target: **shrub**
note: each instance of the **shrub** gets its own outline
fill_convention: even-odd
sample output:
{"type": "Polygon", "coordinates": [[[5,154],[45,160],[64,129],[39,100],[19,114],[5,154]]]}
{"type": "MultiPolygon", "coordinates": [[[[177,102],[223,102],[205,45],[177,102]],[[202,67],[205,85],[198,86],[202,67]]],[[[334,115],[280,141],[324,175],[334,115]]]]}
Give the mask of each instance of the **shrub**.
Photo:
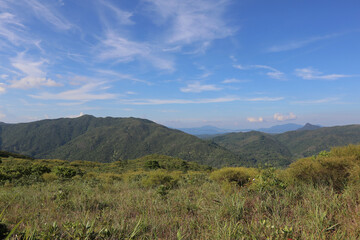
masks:
{"type": "Polygon", "coordinates": [[[263,192],[262,191],[272,192],[276,191],[280,189],[284,189],[287,187],[286,186],[285,182],[280,179],[277,172],[275,168],[271,167],[259,171],[261,172],[249,183],[249,188],[252,190],[263,192]]]}
{"type": "Polygon", "coordinates": [[[77,175],[83,176],[84,174],[84,173],[81,169],[69,167],[59,166],[57,167],[56,167],[54,171],[56,175],[60,178],[67,179],[67,178],[71,178],[77,175]]]}
{"type": "Polygon", "coordinates": [[[291,164],[287,170],[289,175],[293,180],[315,185],[328,185],[332,186],[335,190],[340,191],[345,187],[349,179],[351,172],[355,165],[354,162],[354,157],[345,157],[337,155],[337,156],[331,152],[331,154],[325,156],[319,155],[315,157],[301,159],[291,164]]]}
{"type": "Polygon", "coordinates": [[[52,173],[44,173],[42,176],[43,180],[46,182],[51,182],[57,180],[58,178],[55,173],[51,172],[52,173]]]}
{"type": "Polygon", "coordinates": [[[174,188],[177,184],[179,179],[177,174],[175,173],[170,173],[164,170],[157,170],[148,173],[147,176],[142,179],[142,185],[145,187],[156,187],[162,185],[163,185],[168,189],[170,189],[174,188]]]}
{"type": "Polygon", "coordinates": [[[253,168],[235,167],[227,167],[215,171],[211,173],[210,178],[211,179],[218,182],[223,182],[234,183],[238,185],[238,186],[242,186],[246,184],[258,174],[258,170],[253,168]]]}
{"type": "Polygon", "coordinates": [[[160,167],[159,162],[155,160],[150,160],[146,162],[145,163],[145,169],[153,170],[161,168],[160,167]]]}

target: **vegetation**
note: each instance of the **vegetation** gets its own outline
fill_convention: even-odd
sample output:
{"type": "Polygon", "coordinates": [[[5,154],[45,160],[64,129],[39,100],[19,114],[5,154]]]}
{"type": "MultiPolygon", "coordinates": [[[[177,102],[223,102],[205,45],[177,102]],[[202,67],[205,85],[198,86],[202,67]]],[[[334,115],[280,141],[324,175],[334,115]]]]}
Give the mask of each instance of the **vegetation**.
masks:
{"type": "Polygon", "coordinates": [[[325,127],[321,128],[311,125],[307,125],[297,131],[291,131],[280,134],[273,134],[273,135],[255,131],[243,133],[231,133],[215,137],[212,139],[215,143],[228,149],[238,155],[243,159],[247,160],[248,166],[255,166],[269,164],[276,166],[286,166],[297,159],[314,155],[324,150],[329,151],[332,147],[339,146],[345,146],[349,144],[360,144],[360,125],[352,125],[336,127],[325,127]]]}
{"type": "Polygon", "coordinates": [[[0,149],[25,154],[37,158],[50,158],[70,160],[83,160],[101,162],[110,162],[127,160],[137,158],[151,154],[162,154],[200,163],[213,166],[230,165],[242,165],[246,163],[239,156],[224,148],[217,145],[210,141],[205,141],[193,136],[180,131],[168,128],[145,119],[129,118],[97,118],[87,115],[81,117],[72,119],[66,118],[51,120],[45,120],[28,123],[16,124],[8,124],[0,125],[0,149]]]}
{"type": "Polygon", "coordinates": [[[346,147],[338,147],[292,163],[287,169],[277,169],[272,167],[258,168],[225,168],[213,170],[205,166],[161,155],[154,155],[133,160],[102,163],[83,161],[41,160],[18,159],[13,157],[5,158],[0,165],[0,236],[15,239],[360,239],[360,146],[350,145],[346,147]]]}

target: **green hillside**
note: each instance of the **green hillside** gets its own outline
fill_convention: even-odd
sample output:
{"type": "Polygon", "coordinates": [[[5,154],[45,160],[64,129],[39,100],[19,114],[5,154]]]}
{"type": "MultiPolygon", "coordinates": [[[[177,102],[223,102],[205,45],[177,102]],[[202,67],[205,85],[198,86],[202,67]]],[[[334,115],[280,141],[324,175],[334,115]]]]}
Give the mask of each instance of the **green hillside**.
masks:
{"type": "Polygon", "coordinates": [[[293,159],[310,156],[318,153],[324,150],[329,150],[335,146],[344,146],[350,144],[356,144],[360,143],[360,125],[346,125],[348,126],[325,127],[310,131],[294,131],[288,132],[281,134],[273,136],[276,139],[289,149],[293,156],[293,159]]]}
{"type": "Polygon", "coordinates": [[[287,147],[282,144],[271,135],[265,133],[254,131],[243,133],[232,133],[220,136],[214,137],[213,140],[216,143],[230,150],[235,153],[239,154],[242,158],[247,160],[251,162],[255,165],[263,165],[267,163],[271,164],[275,166],[282,166],[290,164],[291,154],[287,147]]]}
{"type": "Polygon", "coordinates": [[[347,126],[328,127],[318,128],[314,128],[314,130],[291,131],[280,134],[272,135],[255,131],[243,133],[232,133],[219,136],[212,138],[214,142],[238,154],[244,159],[256,164],[270,163],[275,166],[287,165],[291,162],[298,158],[306,157],[314,155],[324,150],[329,150],[333,147],[338,146],[344,146],[350,144],[356,144],[360,143],[360,125],[349,125],[347,126]]]}
{"type": "Polygon", "coordinates": [[[209,141],[204,141],[178,130],[171,129],[148,120],[133,118],[98,118],[88,115],[73,119],[65,118],[53,120],[46,120],[28,123],[1,125],[0,149],[4,150],[28,155],[37,158],[58,158],[68,160],[83,160],[105,162],[110,162],[137,158],[150,154],[163,154],[213,166],[230,165],[244,165],[245,163],[234,153],[209,141]]]}

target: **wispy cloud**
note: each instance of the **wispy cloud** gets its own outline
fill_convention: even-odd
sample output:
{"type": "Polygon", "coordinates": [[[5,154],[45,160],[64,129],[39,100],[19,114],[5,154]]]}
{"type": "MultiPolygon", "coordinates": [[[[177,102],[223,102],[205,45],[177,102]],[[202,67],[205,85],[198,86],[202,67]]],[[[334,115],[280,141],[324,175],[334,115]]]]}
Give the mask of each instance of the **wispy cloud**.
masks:
{"type": "Polygon", "coordinates": [[[222,88],[216,86],[211,84],[205,84],[203,85],[199,82],[193,82],[195,83],[188,84],[186,87],[180,88],[180,91],[187,93],[198,93],[206,91],[218,91],[222,89],[222,88]]]}
{"type": "Polygon", "coordinates": [[[157,68],[171,71],[174,70],[174,64],[172,60],[157,56],[157,53],[150,44],[143,42],[138,42],[129,40],[117,33],[113,30],[108,30],[105,35],[105,38],[101,42],[100,46],[98,46],[100,52],[99,56],[102,60],[113,59],[119,62],[128,62],[133,61],[136,59],[141,60],[145,60],[149,62],[157,68]]]}
{"type": "Polygon", "coordinates": [[[323,73],[317,70],[310,67],[308,68],[296,69],[295,72],[296,75],[306,80],[336,80],[340,78],[343,78],[352,77],[352,75],[337,74],[333,74],[323,75],[323,73]]]}
{"type": "Polygon", "coordinates": [[[96,72],[103,74],[108,75],[114,76],[120,79],[130,80],[131,81],[135,82],[144,83],[150,85],[152,85],[152,83],[145,80],[140,79],[133,76],[129,74],[125,74],[110,70],[97,69],[96,72]]]}
{"type": "Polygon", "coordinates": [[[21,22],[14,14],[6,12],[2,12],[4,13],[0,13],[0,37],[4,38],[5,39],[12,44],[18,45],[19,44],[24,41],[21,33],[23,32],[25,27],[21,22]]]}
{"type": "Polygon", "coordinates": [[[257,117],[259,118],[252,117],[248,117],[247,120],[248,122],[253,123],[259,123],[264,122],[264,121],[263,117],[257,117]]]}
{"type": "Polygon", "coordinates": [[[5,84],[4,83],[0,83],[0,94],[2,94],[6,92],[5,84]]]}
{"type": "Polygon", "coordinates": [[[131,25],[135,23],[131,20],[131,18],[133,15],[133,13],[125,11],[115,6],[107,1],[103,0],[105,1],[100,1],[101,5],[102,4],[112,11],[114,14],[117,20],[117,24],[118,23],[126,25],[131,25]]]}
{"type": "Polygon", "coordinates": [[[56,11],[56,9],[37,0],[25,0],[27,1],[23,1],[28,4],[27,5],[35,14],[38,18],[42,20],[51,24],[57,28],[61,30],[67,30],[73,27],[73,26],[69,21],[56,11]]]}
{"type": "Polygon", "coordinates": [[[51,79],[46,77],[46,72],[43,71],[43,65],[47,62],[46,60],[34,61],[25,58],[25,53],[21,53],[15,58],[11,59],[13,67],[21,71],[22,78],[20,79],[10,81],[11,83],[9,87],[14,88],[21,88],[23,89],[34,88],[42,86],[47,86],[51,87],[58,86],[62,85],[51,79]]]}
{"type": "Polygon", "coordinates": [[[331,97],[333,98],[328,98],[316,99],[310,100],[294,101],[290,103],[294,104],[319,104],[333,102],[339,100],[339,98],[335,97],[331,97]]]}
{"type": "Polygon", "coordinates": [[[285,80],[285,74],[282,72],[270,66],[264,65],[245,65],[237,64],[232,66],[234,67],[241,70],[261,69],[267,70],[269,71],[265,74],[271,78],[281,80],[285,80]]]}
{"type": "MultiPolygon", "coordinates": [[[[229,1],[225,0],[218,1],[216,0],[196,0],[198,1],[186,0],[181,1],[175,0],[147,0],[153,7],[153,8],[163,22],[168,24],[170,21],[171,27],[169,31],[168,40],[169,43],[183,43],[187,44],[195,42],[207,42],[212,40],[226,37],[231,35],[234,33],[234,29],[230,28],[226,23],[223,15],[227,6],[229,1]]],[[[157,17],[156,21],[160,21],[157,17]]]]}
{"type": "Polygon", "coordinates": [[[275,113],[273,117],[275,119],[273,120],[280,121],[284,121],[293,120],[297,119],[297,116],[293,113],[291,112],[287,114],[275,113]]]}
{"type": "Polygon", "coordinates": [[[88,83],[76,89],[64,91],[59,93],[50,93],[46,92],[36,95],[28,95],[31,97],[36,99],[51,100],[59,100],[74,101],[78,101],[85,102],[95,100],[103,100],[114,99],[117,97],[115,94],[105,93],[98,93],[108,88],[103,86],[105,82],[101,82],[97,83],[88,83]]]}
{"type": "Polygon", "coordinates": [[[304,40],[296,41],[295,41],[281,45],[277,45],[273,46],[268,49],[269,52],[279,52],[297,49],[305,46],[311,43],[319,41],[336,37],[340,35],[341,34],[328,34],[328,35],[312,37],[304,40]]]}
{"type": "Polygon", "coordinates": [[[276,98],[271,98],[267,97],[261,98],[242,98],[234,96],[229,96],[231,97],[208,98],[204,99],[191,99],[193,100],[185,99],[124,99],[120,101],[121,104],[138,105],[154,105],[175,104],[200,104],[217,103],[221,103],[239,101],[252,102],[263,101],[267,102],[268,101],[278,101],[283,99],[282,97],[276,98]]]}
{"type": "Polygon", "coordinates": [[[0,112],[0,119],[4,119],[6,116],[4,113],[0,112]]]}
{"type": "Polygon", "coordinates": [[[229,78],[231,79],[226,79],[221,82],[225,84],[236,83],[241,83],[248,82],[248,80],[242,80],[234,78],[229,78]]]}

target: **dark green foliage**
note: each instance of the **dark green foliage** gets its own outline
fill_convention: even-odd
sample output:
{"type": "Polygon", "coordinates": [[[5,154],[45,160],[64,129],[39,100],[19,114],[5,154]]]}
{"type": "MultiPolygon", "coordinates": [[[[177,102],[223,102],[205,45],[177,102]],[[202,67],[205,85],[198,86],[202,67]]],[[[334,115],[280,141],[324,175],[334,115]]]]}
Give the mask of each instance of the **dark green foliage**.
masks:
{"type": "Polygon", "coordinates": [[[124,161],[125,160],[138,158],[150,154],[162,154],[200,163],[214,166],[229,165],[243,165],[244,163],[240,157],[226,149],[211,142],[204,141],[196,137],[177,130],[171,129],[148,120],[133,118],[97,118],[88,115],[73,119],[66,118],[53,120],[46,120],[28,123],[16,124],[6,124],[0,126],[0,149],[26,154],[36,158],[55,158],[69,160],[82,160],[102,162],[124,161]]]}
{"type": "Polygon", "coordinates": [[[32,159],[34,158],[25,155],[19,154],[14,153],[5,151],[0,151],[0,160],[1,162],[1,158],[6,158],[11,157],[25,159],[32,159]]]}
{"type": "Polygon", "coordinates": [[[232,133],[214,137],[212,140],[216,143],[228,149],[237,154],[249,163],[250,166],[262,166],[268,163],[274,166],[286,166],[297,159],[311,156],[325,150],[329,151],[332,147],[339,146],[345,146],[349,144],[356,144],[360,143],[360,125],[347,125],[349,126],[329,127],[318,128],[316,127],[309,127],[296,131],[285,132],[285,133],[272,135],[255,131],[243,133],[232,133]]]}
{"type": "Polygon", "coordinates": [[[84,175],[84,171],[78,168],[67,167],[63,166],[59,166],[54,169],[55,174],[60,178],[66,179],[71,178],[77,175],[82,176],[84,175]]]}
{"type": "Polygon", "coordinates": [[[252,131],[253,132],[239,133],[232,133],[220,136],[213,138],[214,142],[240,155],[244,159],[248,161],[250,166],[263,166],[266,164],[270,164],[274,166],[285,166],[290,164],[291,154],[287,147],[275,139],[273,135],[268,134],[260,132],[252,131]]]}
{"type": "Polygon", "coordinates": [[[145,165],[145,169],[156,170],[154,169],[159,169],[160,167],[159,162],[155,160],[150,160],[146,162],[145,165]]]}

